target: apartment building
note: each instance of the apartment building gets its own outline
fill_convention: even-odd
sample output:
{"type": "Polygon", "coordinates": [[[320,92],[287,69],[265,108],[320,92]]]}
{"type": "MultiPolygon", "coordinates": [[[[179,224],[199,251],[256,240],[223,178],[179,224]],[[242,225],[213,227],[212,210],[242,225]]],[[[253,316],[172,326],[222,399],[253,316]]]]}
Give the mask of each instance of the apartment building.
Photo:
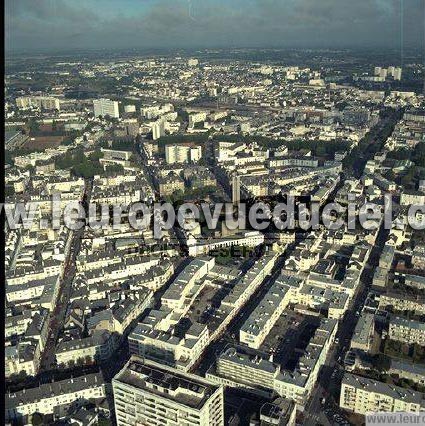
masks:
{"type": "Polygon", "coordinates": [[[389,338],[394,340],[409,344],[417,344],[425,347],[425,323],[396,316],[392,318],[389,325],[389,338]]]}
{"type": "Polygon", "coordinates": [[[44,415],[49,414],[53,414],[54,407],[70,405],[78,401],[89,400],[93,400],[106,397],[106,386],[103,377],[99,372],[92,374],[87,374],[83,376],[54,382],[41,384],[37,387],[33,388],[28,388],[15,392],[10,392],[5,395],[5,418],[9,421],[33,414],[37,412],[44,415]]]}
{"type": "Polygon", "coordinates": [[[95,330],[91,336],[84,338],[59,342],[56,348],[56,360],[58,365],[71,366],[79,363],[94,362],[94,361],[101,362],[109,359],[118,346],[119,342],[117,335],[113,334],[106,330],[95,330]]]}
{"type": "Polygon", "coordinates": [[[33,339],[26,339],[21,341],[14,345],[5,347],[5,377],[8,378],[14,375],[19,375],[20,373],[24,373],[28,376],[34,376],[39,372],[41,349],[40,343],[33,339]]]}
{"type": "Polygon", "coordinates": [[[164,366],[155,362],[132,356],[125,366],[114,378],[112,382],[115,404],[116,421],[118,426],[147,424],[152,425],[174,424],[184,426],[194,425],[207,426],[224,425],[223,390],[222,386],[216,385],[205,379],[191,374],[183,373],[173,368],[164,366]]]}
{"type": "Polygon", "coordinates": [[[193,112],[189,114],[189,127],[192,128],[193,128],[196,123],[205,121],[207,117],[207,112],[199,111],[201,112],[193,112]]]}
{"type": "Polygon", "coordinates": [[[400,201],[400,205],[404,206],[413,205],[424,205],[425,203],[425,196],[422,192],[416,191],[405,191],[401,193],[400,201]]]}
{"type": "Polygon", "coordinates": [[[399,378],[403,378],[414,382],[422,386],[425,386],[425,367],[423,364],[413,363],[408,362],[410,361],[405,361],[397,359],[392,359],[390,369],[388,370],[389,374],[398,376],[399,378]]]}
{"type": "Polygon", "coordinates": [[[293,370],[286,370],[279,364],[272,361],[262,353],[256,350],[246,348],[229,346],[221,353],[216,362],[207,372],[206,377],[225,386],[246,388],[265,396],[269,396],[274,392],[295,402],[298,408],[302,410],[314,387],[321,367],[324,363],[330,348],[334,340],[337,328],[337,320],[324,318],[321,322],[313,337],[307,346],[302,356],[293,370]]]}
{"type": "Polygon", "coordinates": [[[406,310],[409,311],[415,311],[418,313],[425,313],[425,298],[418,296],[414,296],[404,293],[392,292],[388,292],[380,296],[379,301],[379,308],[385,308],[390,306],[394,309],[392,310],[401,312],[406,310]]]}
{"type": "Polygon", "coordinates": [[[155,140],[159,139],[160,138],[165,135],[165,123],[163,119],[160,119],[152,123],[152,139],[155,140]]]}
{"type": "Polygon", "coordinates": [[[370,412],[397,412],[401,411],[408,412],[417,412],[425,410],[425,395],[419,392],[374,380],[349,373],[345,373],[342,382],[340,401],[340,407],[348,411],[364,415],[370,412]]]}
{"type": "Polygon", "coordinates": [[[302,280],[296,277],[285,276],[281,276],[280,280],[276,280],[264,297],[242,326],[239,333],[240,342],[247,344],[250,348],[258,349],[288,304],[293,296],[291,290],[294,287],[298,287],[302,280]]]}
{"type": "Polygon", "coordinates": [[[215,250],[219,250],[235,246],[256,247],[264,243],[264,234],[257,231],[250,231],[248,232],[240,232],[226,237],[205,239],[197,239],[193,236],[190,236],[187,240],[187,244],[190,256],[194,256],[205,255],[215,250]]]}
{"type": "Polygon", "coordinates": [[[171,365],[186,371],[196,362],[209,342],[210,336],[207,325],[194,322],[180,338],[173,333],[173,328],[181,316],[185,314],[190,305],[189,301],[193,294],[193,289],[214,268],[215,258],[194,258],[174,280],[161,298],[161,310],[152,310],[136,327],[129,336],[130,353],[136,354],[171,365]]]}
{"type": "Polygon", "coordinates": [[[158,178],[159,191],[161,196],[168,196],[173,194],[179,191],[184,192],[185,187],[183,179],[179,176],[173,172],[168,175],[164,177],[158,178]]]}
{"type": "Polygon", "coordinates": [[[19,109],[27,109],[33,107],[48,110],[60,110],[60,100],[56,98],[52,97],[40,96],[34,96],[32,97],[20,97],[16,98],[16,104],[19,109]]]}
{"type": "Polygon", "coordinates": [[[174,145],[167,145],[165,148],[165,158],[167,164],[184,163],[191,162],[197,162],[201,159],[202,155],[202,146],[191,146],[172,144],[174,145]]]}
{"type": "Polygon", "coordinates": [[[112,118],[119,118],[119,111],[118,102],[110,100],[111,99],[102,98],[93,100],[93,108],[95,117],[103,117],[108,116],[112,118]]]}

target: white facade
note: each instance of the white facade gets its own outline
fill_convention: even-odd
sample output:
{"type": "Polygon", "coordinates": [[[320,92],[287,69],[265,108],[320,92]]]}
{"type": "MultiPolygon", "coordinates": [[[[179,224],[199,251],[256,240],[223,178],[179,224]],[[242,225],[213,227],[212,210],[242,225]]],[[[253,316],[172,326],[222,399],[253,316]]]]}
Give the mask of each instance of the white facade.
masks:
{"type": "Polygon", "coordinates": [[[363,415],[369,412],[396,412],[400,411],[409,412],[415,412],[424,411],[425,407],[425,403],[424,394],[406,388],[402,388],[367,378],[347,373],[346,373],[342,381],[340,401],[340,407],[349,411],[363,415]]]}
{"type": "Polygon", "coordinates": [[[188,65],[191,66],[197,66],[199,63],[198,59],[194,58],[192,58],[188,60],[188,65]]]}
{"type": "Polygon", "coordinates": [[[149,424],[216,426],[224,425],[223,388],[214,384],[203,378],[190,374],[183,373],[173,368],[164,366],[160,364],[133,356],[122,370],[116,375],[112,381],[114,395],[116,422],[118,426],[149,424]]]}
{"type": "Polygon", "coordinates": [[[60,110],[60,103],[59,99],[52,97],[35,96],[37,97],[20,97],[16,98],[16,104],[19,109],[25,109],[33,107],[41,108],[51,110],[60,110]]]}
{"type": "Polygon", "coordinates": [[[131,113],[136,112],[136,108],[135,105],[125,105],[124,107],[124,111],[127,113],[131,113]]]}
{"type": "Polygon", "coordinates": [[[165,135],[165,125],[163,120],[157,120],[152,126],[152,136],[153,140],[156,140],[165,135]]]}
{"type": "Polygon", "coordinates": [[[19,392],[9,393],[5,395],[5,416],[8,421],[23,416],[33,414],[37,412],[44,415],[48,414],[52,414],[55,407],[61,405],[69,405],[76,401],[84,399],[89,399],[104,398],[106,395],[105,382],[100,374],[87,374],[87,375],[51,383],[43,384],[36,388],[27,388],[19,392]]]}
{"type": "Polygon", "coordinates": [[[94,116],[97,117],[101,116],[103,117],[108,116],[112,118],[119,118],[119,109],[117,101],[113,101],[109,99],[102,98],[100,99],[93,100],[94,116]]]}
{"type": "Polygon", "coordinates": [[[409,344],[417,344],[425,347],[425,323],[413,320],[409,320],[401,317],[395,317],[390,321],[389,328],[389,335],[390,339],[397,341],[403,342],[409,344]]]}
{"type": "Polygon", "coordinates": [[[165,148],[165,156],[167,164],[184,163],[191,162],[197,162],[201,159],[202,155],[202,146],[191,147],[182,145],[167,145],[165,148]]]}

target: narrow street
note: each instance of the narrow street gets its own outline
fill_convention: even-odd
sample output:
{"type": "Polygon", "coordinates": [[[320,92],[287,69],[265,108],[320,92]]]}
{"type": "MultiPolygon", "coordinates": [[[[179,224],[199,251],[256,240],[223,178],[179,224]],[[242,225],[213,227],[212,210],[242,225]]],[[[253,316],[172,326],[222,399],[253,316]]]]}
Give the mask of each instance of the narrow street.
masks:
{"type": "MultiPolygon", "coordinates": [[[[51,314],[50,320],[48,337],[40,362],[40,372],[56,369],[55,350],[57,339],[66,319],[66,314],[71,294],[72,286],[72,282],[76,271],[75,262],[81,246],[81,241],[84,234],[85,225],[78,230],[70,230],[70,235],[71,241],[68,255],[65,261],[64,272],[63,277],[60,283],[60,287],[56,305],[54,310],[51,314]]],[[[92,182],[86,179],[86,185],[84,197],[87,203],[90,197],[92,186],[92,182]]]]}

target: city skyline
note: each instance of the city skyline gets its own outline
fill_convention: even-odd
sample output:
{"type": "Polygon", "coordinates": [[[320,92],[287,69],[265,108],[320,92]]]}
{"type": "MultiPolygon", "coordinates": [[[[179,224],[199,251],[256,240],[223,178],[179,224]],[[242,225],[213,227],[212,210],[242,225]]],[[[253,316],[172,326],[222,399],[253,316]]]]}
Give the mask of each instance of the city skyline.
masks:
{"type": "Polygon", "coordinates": [[[9,425],[158,426],[360,426],[375,424],[425,424],[425,123],[424,0],[141,0],[19,0],[7,2],[4,121],[4,241],[5,422],[9,425]]]}
{"type": "Polygon", "coordinates": [[[227,2],[220,0],[180,0],[171,2],[163,0],[149,0],[143,1],[123,0],[117,10],[116,3],[110,0],[99,0],[90,2],[59,0],[8,0],[5,4],[5,45],[8,52],[18,49],[30,49],[42,51],[82,49],[159,48],[175,49],[180,48],[284,47],[321,48],[373,48],[382,47],[396,49],[413,48],[424,50],[425,36],[424,28],[425,6],[421,0],[364,0],[353,2],[346,0],[328,0],[324,1],[300,0],[275,1],[271,0],[254,0],[227,2]]]}

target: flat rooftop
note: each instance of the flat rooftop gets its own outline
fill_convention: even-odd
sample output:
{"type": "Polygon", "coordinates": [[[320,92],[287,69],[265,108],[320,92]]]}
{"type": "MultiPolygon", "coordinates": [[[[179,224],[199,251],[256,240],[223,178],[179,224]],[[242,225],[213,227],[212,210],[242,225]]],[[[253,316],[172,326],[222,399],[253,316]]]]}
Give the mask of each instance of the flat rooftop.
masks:
{"type": "Polygon", "coordinates": [[[345,373],[343,378],[342,383],[353,387],[357,389],[366,390],[370,392],[386,395],[395,399],[403,400],[406,402],[420,404],[421,408],[425,408],[425,394],[406,388],[399,387],[394,385],[385,383],[372,379],[363,377],[349,373],[345,373]]]}
{"type": "Polygon", "coordinates": [[[181,372],[171,367],[167,367],[149,360],[145,360],[133,355],[124,368],[115,376],[114,381],[125,384],[161,397],[197,410],[201,409],[211,396],[215,393],[219,386],[212,383],[200,377],[194,375],[181,372]]]}

